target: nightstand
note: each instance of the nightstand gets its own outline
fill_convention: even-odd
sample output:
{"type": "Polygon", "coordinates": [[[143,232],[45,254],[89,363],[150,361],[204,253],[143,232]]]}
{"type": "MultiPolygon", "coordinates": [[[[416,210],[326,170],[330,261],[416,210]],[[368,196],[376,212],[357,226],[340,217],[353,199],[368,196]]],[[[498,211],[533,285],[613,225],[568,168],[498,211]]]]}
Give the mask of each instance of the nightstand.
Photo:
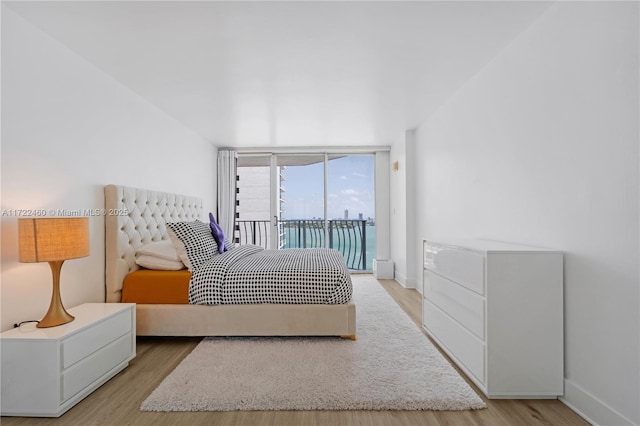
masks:
{"type": "Polygon", "coordinates": [[[0,414],[4,416],[29,416],[58,417],[64,413],[127,366],[136,354],[136,318],[135,303],[87,303],[67,310],[76,318],[73,322],[50,328],[37,328],[27,331],[16,328],[0,334],[1,375],[0,404],[0,414]]]}

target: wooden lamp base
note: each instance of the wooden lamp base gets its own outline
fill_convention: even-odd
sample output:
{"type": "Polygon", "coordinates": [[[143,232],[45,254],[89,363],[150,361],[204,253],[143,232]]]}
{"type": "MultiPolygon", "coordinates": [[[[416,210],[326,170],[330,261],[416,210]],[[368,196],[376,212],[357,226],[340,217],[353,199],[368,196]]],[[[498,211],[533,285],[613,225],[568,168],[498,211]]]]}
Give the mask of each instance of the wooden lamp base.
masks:
{"type": "Polygon", "coordinates": [[[70,315],[65,309],[62,303],[60,293],[60,272],[64,260],[59,261],[49,261],[49,262],[53,277],[53,288],[51,302],[48,311],[36,326],[39,328],[44,328],[58,326],[70,322],[74,320],[74,316],[70,315]]]}

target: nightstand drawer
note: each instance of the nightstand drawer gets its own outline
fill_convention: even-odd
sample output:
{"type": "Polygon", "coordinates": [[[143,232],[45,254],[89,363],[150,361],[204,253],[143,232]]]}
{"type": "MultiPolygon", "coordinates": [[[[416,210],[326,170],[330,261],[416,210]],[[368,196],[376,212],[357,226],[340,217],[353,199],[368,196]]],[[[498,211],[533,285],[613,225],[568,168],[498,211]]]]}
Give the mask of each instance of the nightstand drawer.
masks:
{"type": "Polygon", "coordinates": [[[432,271],[454,281],[467,288],[479,294],[484,295],[484,257],[482,254],[469,250],[430,243],[425,241],[424,243],[423,264],[424,268],[432,271]]]}
{"type": "Polygon", "coordinates": [[[120,337],[131,332],[131,314],[128,309],[116,315],[108,318],[89,329],[82,331],[63,341],[62,348],[62,357],[63,369],[70,366],[106,345],[120,337]]]}
{"type": "Polygon", "coordinates": [[[448,349],[449,353],[457,358],[481,383],[485,383],[485,347],[483,343],[470,332],[448,316],[436,306],[425,300],[423,300],[423,324],[428,331],[448,349]]]}
{"type": "Polygon", "coordinates": [[[72,397],[112,369],[130,358],[132,353],[132,335],[129,333],[112,342],[87,358],[82,360],[67,371],[63,373],[62,382],[62,394],[63,402],[72,397]]]}
{"type": "Polygon", "coordinates": [[[484,340],[485,303],[483,297],[463,287],[432,272],[424,270],[424,297],[448,314],[481,339],[484,340]]]}

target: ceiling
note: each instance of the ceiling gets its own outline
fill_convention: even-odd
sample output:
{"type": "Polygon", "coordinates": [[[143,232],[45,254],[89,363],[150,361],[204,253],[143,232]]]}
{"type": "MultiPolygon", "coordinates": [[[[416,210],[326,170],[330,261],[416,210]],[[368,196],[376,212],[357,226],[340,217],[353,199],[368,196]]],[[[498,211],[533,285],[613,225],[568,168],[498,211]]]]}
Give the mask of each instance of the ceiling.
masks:
{"type": "Polygon", "coordinates": [[[337,146],[388,145],[425,120],[439,106],[535,20],[551,5],[539,2],[475,1],[468,2],[400,1],[380,2],[353,1],[249,2],[179,1],[105,2],[85,1],[4,2],[14,11],[88,61],[217,146],[253,147],[270,146],[337,146]]]}

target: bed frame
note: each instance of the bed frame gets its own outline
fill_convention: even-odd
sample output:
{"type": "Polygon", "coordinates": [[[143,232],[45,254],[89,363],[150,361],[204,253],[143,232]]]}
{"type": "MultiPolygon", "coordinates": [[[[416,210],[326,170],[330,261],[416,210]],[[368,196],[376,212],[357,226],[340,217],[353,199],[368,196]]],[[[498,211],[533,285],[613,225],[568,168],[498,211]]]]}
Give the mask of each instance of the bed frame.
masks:
{"type": "MultiPolygon", "coordinates": [[[[302,305],[269,304],[208,306],[204,305],[158,304],[136,304],[137,323],[136,332],[141,336],[338,336],[355,339],[355,304],[349,303],[336,305],[322,305],[318,304],[302,305]]],[[[166,223],[174,221],[190,221],[202,218],[202,200],[193,197],[108,184],[105,188],[106,229],[105,244],[106,302],[120,302],[124,276],[140,268],[135,262],[135,252],[138,247],[151,242],[168,239],[166,223]]]]}

